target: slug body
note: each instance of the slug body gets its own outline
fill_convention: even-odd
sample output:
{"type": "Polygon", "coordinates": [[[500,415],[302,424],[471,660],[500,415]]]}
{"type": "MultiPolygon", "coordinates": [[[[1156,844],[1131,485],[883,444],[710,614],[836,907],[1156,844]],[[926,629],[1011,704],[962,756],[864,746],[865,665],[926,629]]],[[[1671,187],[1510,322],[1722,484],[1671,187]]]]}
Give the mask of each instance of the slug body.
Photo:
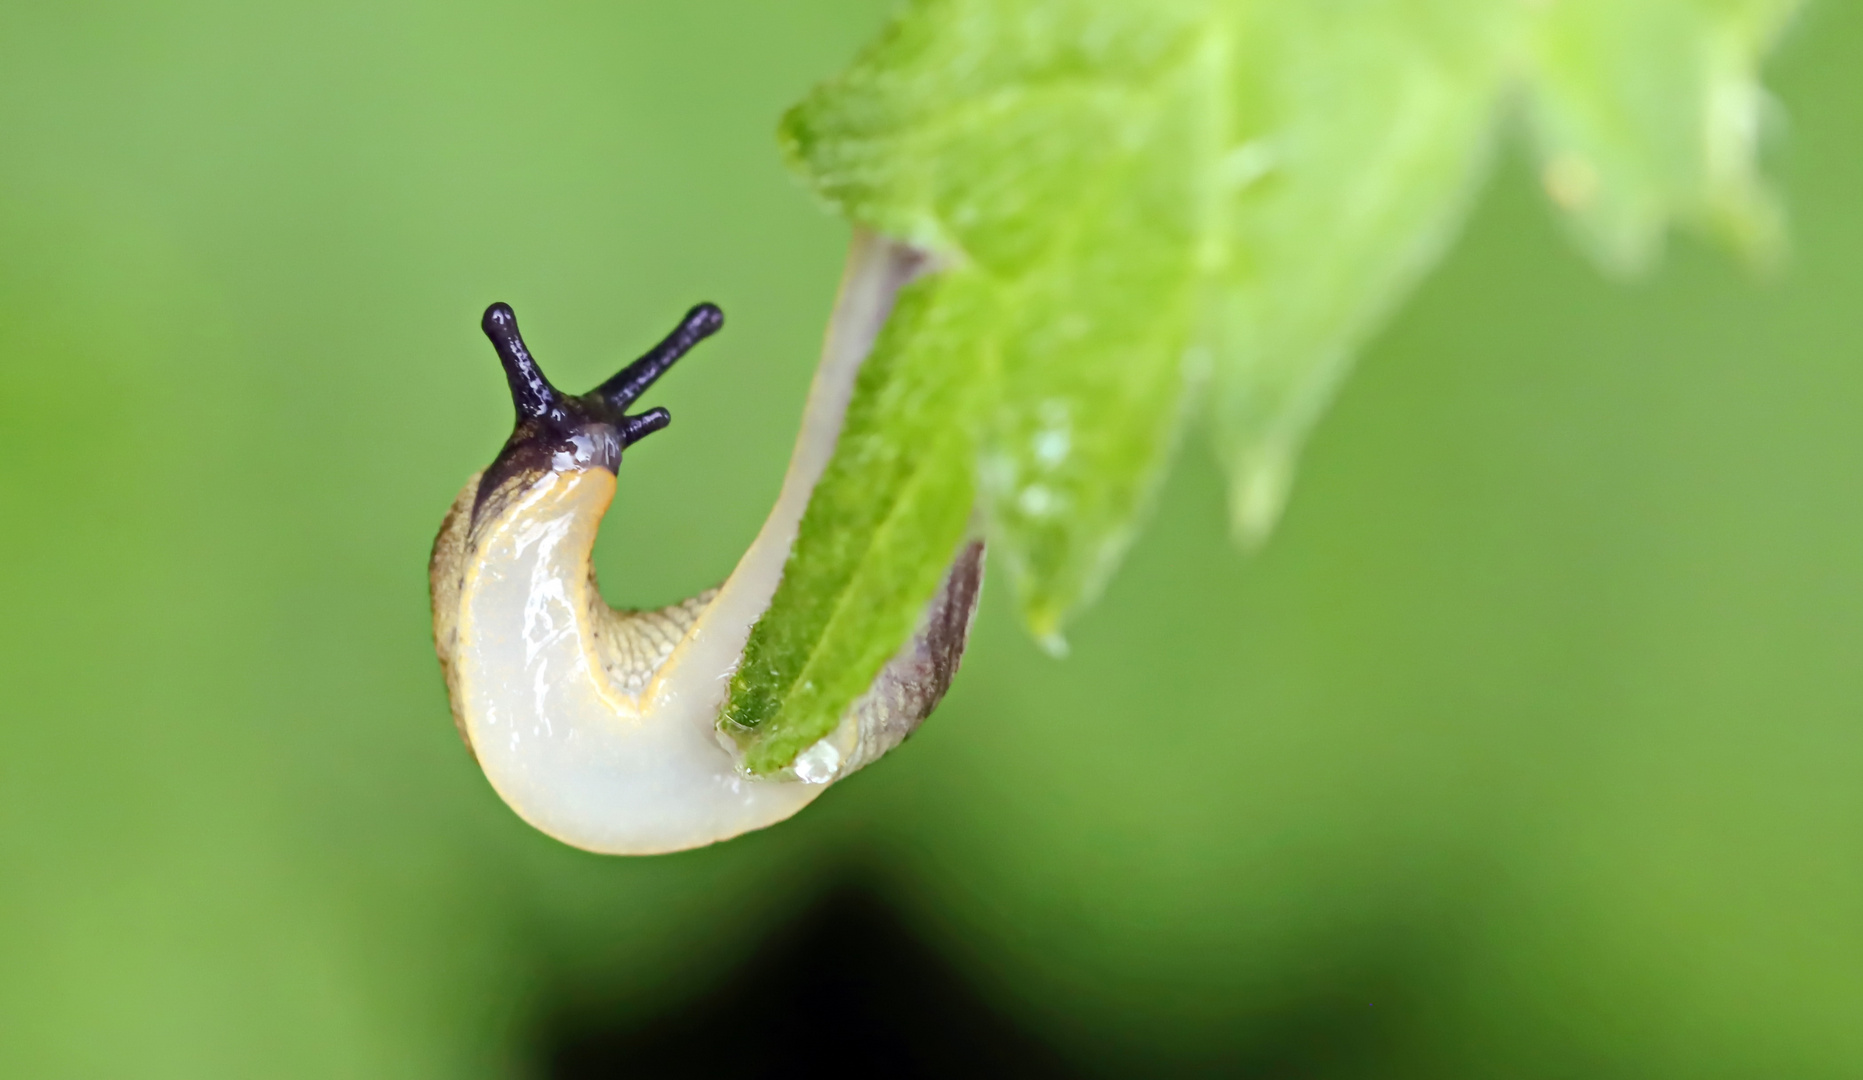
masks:
{"type": "Polygon", "coordinates": [[[798,442],[780,496],[758,537],[720,588],[657,611],[615,610],[602,599],[589,560],[625,448],[670,422],[663,408],[629,416],[625,411],[680,356],[723,323],[718,309],[702,304],[661,344],[593,392],[570,398],[551,387],[525,348],[509,308],[493,304],[483,323],[503,362],[517,412],[517,427],[491,467],[467,481],[442,525],[430,563],[435,639],[459,731],[498,793],[524,820],[568,844],[603,853],[644,854],[698,847],[784,820],[812,801],[833,781],[876,758],[911,732],[943,695],[963,650],[984,570],[980,543],[963,547],[916,633],[830,735],[802,753],[788,778],[756,778],[740,770],[733,741],[718,732],[718,717],[752,625],[770,603],[810,494],[834,448],[854,378],[900,287],[920,269],[921,257],[904,245],[864,234],[856,239],[798,442]]]}

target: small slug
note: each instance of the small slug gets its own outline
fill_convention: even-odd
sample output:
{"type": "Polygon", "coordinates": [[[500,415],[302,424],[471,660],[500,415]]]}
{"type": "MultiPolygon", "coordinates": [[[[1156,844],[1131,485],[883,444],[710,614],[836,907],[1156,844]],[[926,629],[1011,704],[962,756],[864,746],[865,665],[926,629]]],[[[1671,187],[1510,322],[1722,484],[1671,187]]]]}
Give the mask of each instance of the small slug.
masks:
{"type": "Polygon", "coordinates": [[[973,540],[960,550],[915,633],[846,713],[836,730],[803,752],[785,778],[754,777],[740,768],[735,741],[718,731],[717,719],[752,626],[772,599],[809,497],[834,448],[856,375],[901,287],[924,268],[924,255],[905,244],[864,233],[856,236],[799,436],[779,498],[758,536],[722,586],[657,611],[616,610],[602,600],[589,561],[597,530],[615,491],[616,471],[627,448],[671,421],[666,409],[625,412],[681,356],[723,325],[719,309],[702,303],[661,343],[588,394],[568,396],[551,385],[525,346],[510,307],[494,303],[481,324],[499,354],[516,410],[516,428],[490,466],[468,480],[443,521],[430,562],[435,641],[458,730],[498,794],[528,823],[566,843],[603,854],[650,854],[702,846],[783,821],[817,797],[828,784],[875,759],[910,734],[943,696],[963,652],[983,577],[983,545],[973,540]]]}

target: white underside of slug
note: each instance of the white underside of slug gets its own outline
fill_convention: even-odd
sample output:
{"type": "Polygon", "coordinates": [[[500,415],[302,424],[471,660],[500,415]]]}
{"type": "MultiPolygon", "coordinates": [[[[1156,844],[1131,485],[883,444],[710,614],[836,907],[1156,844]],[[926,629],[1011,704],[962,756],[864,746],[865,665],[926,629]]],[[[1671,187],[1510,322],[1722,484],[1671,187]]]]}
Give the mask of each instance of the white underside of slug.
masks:
{"type": "MultiPolygon", "coordinates": [[[[567,454],[471,523],[477,476],[467,484],[436,545],[433,570],[436,639],[458,724],[495,790],[526,822],[567,843],[599,853],[646,854],[698,847],[785,820],[817,797],[828,783],[886,750],[917,723],[896,724],[901,684],[913,691],[926,663],[921,634],[903,650],[836,732],[802,754],[789,781],[745,775],[716,722],[752,625],[770,603],[809,497],[833,450],[857,372],[900,287],[922,262],[912,249],[881,238],[862,236],[855,241],[803,425],[780,496],[759,535],[716,594],[658,613],[614,613],[602,601],[588,566],[596,532],[616,489],[613,472],[567,454]],[[618,678],[614,642],[619,630],[632,635],[630,657],[657,646],[660,651],[618,678]]],[[[979,553],[969,551],[971,577],[954,612],[966,632],[980,572],[979,553]]],[[[933,612],[952,605],[942,592],[933,612]]]]}
{"type": "MultiPolygon", "coordinates": [[[[595,603],[587,564],[596,526],[614,493],[614,476],[600,468],[547,474],[486,536],[461,589],[454,683],[467,736],[488,778],[503,799],[536,828],[575,846],[606,853],[653,853],[702,845],[786,819],[824,790],[820,785],[763,781],[742,775],[715,731],[716,716],[750,621],[712,602],[641,693],[625,693],[607,676],[594,649],[595,603]]],[[[767,600],[775,585],[743,579],[767,600]]]]}

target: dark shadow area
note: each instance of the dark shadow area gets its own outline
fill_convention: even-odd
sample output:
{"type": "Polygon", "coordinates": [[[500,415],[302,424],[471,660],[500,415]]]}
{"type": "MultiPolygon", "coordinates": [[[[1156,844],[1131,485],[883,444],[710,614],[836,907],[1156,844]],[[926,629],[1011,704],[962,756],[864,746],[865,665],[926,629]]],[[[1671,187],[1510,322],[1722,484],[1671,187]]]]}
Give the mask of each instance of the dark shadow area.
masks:
{"type": "Polygon", "coordinates": [[[606,1080],[610,1078],[779,1078],[850,1074],[878,1077],[1074,1077],[1058,1053],[993,1010],[933,947],[920,940],[870,888],[849,885],[829,892],[798,920],[769,938],[723,986],[666,1015],[617,1017],[612,1028],[566,1019],[548,1030],[542,1048],[546,1075],[554,1080],[606,1080]]]}
{"type": "Polygon", "coordinates": [[[1131,1056],[1147,1043],[1143,1031],[1105,1032],[1092,1041],[1124,1051],[1084,1068],[995,1008],[937,949],[920,938],[878,894],[865,886],[845,885],[825,895],[797,920],[772,936],[722,985],[667,1014],[611,1016],[567,1009],[546,1020],[537,1049],[543,1075],[556,1080],[607,1080],[611,1078],[776,1078],[854,1075],[887,1078],[1153,1076],[1175,1074],[1269,1080],[1330,1080],[1391,1076],[1407,1028],[1403,984],[1378,969],[1322,980],[1253,1015],[1237,1016],[1234,1044],[1186,1059],[1174,1053],[1168,1065],[1131,1056]]]}

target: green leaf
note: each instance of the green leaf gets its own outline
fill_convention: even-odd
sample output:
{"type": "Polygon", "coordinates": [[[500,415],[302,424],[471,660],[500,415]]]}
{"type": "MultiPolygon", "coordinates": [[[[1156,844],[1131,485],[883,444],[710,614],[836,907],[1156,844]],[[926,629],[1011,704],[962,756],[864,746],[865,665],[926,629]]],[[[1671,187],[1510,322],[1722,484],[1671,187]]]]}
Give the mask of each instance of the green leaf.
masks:
{"type": "Polygon", "coordinates": [[[1789,0],[918,0],[848,69],[789,113],[780,132],[788,158],[823,198],[857,222],[937,252],[945,268],[896,310],[856,392],[854,418],[812,503],[788,571],[733,688],[729,712],[765,772],[826,731],[910,632],[976,500],[995,566],[1006,569],[1030,630],[1056,651],[1067,619],[1098,594],[1135,533],[1191,415],[1207,415],[1231,478],[1231,516],[1240,539],[1260,542],[1282,512],[1299,449],[1362,345],[1452,240],[1481,177],[1502,118],[1521,102],[1543,160],[1546,185],[1590,250],[1609,268],[1642,266],[1672,220],[1704,224],[1760,258],[1777,249],[1778,217],[1753,164],[1764,101],[1755,72],[1794,6],[1789,0]]]}
{"type": "Polygon", "coordinates": [[[1255,544],[1264,539],[1281,513],[1301,443],[1348,368],[1353,352],[1443,250],[1460,221],[1482,165],[1509,68],[1510,44],[1521,5],[1421,0],[1405,3],[1279,3],[1252,5],[1251,33],[1228,87],[1237,115],[1227,132],[1225,212],[1211,222],[1209,245],[1223,253],[1211,269],[1208,340],[1214,358],[1213,435],[1231,474],[1231,518],[1238,537],[1255,544]]]}
{"type": "Polygon", "coordinates": [[[1542,182],[1553,201],[1568,212],[1582,242],[1607,269],[1640,270],[1654,258],[1667,226],[1677,219],[1713,230],[1756,263],[1769,264],[1781,254],[1783,233],[1780,211],[1757,172],[1756,150],[1769,102],[1757,75],[1760,60],[1798,5],[1792,0],[1560,0],[1541,15],[1532,38],[1531,116],[1543,163],[1542,182]]]}
{"type": "Polygon", "coordinates": [[[754,628],[728,697],[722,727],[738,738],[748,768],[763,775],[781,770],[803,749],[832,730],[846,705],[862,693],[908,635],[958,549],[975,503],[970,433],[951,419],[964,413],[971,387],[962,368],[944,363],[947,335],[963,322],[964,304],[951,298],[955,282],[935,278],[907,286],[858,378],[837,448],[810,501],[771,608],[754,628]]]}
{"type": "Polygon", "coordinates": [[[979,485],[993,564],[1007,570],[1032,629],[1055,649],[1065,615],[1096,593],[1129,541],[1140,509],[1157,484],[1181,423],[1199,276],[1193,249],[1208,203],[1203,169],[1185,168],[1186,155],[1205,154],[1218,100],[1210,43],[1196,5],[969,5],[945,22],[927,8],[907,17],[845,77],[790,115],[783,133],[793,158],[857,218],[941,251],[956,264],[944,274],[996,299],[973,307],[966,337],[953,337],[947,363],[970,371],[980,388],[974,417],[979,485]],[[971,72],[954,87],[949,72],[971,72]]]}

